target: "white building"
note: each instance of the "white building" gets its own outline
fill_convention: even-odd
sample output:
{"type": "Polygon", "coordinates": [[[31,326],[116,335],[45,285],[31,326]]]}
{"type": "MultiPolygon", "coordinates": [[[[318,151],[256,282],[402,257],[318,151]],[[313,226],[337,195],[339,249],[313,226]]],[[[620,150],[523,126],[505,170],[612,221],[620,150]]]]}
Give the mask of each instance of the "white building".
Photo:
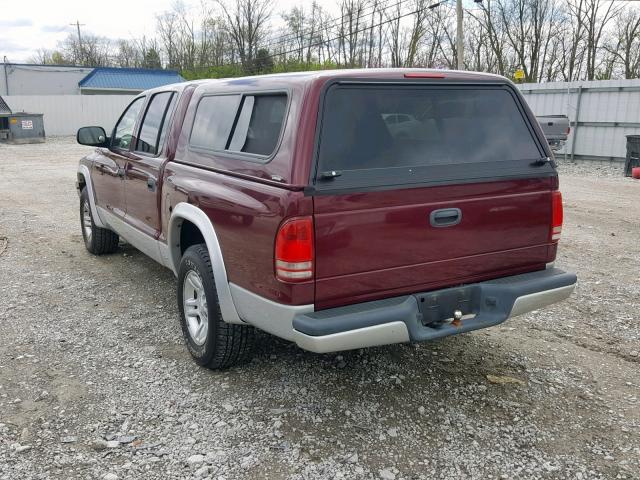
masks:
{"type": "Polygon", "coordinates": [[[0,63],[0,95],[7,96],[100,94],[136,94],[144,90],[172,83],[180,82],[185,80],[176,72],[171,70],[151,69],[98,67],[95,68],[72,66],[0,63]]]}

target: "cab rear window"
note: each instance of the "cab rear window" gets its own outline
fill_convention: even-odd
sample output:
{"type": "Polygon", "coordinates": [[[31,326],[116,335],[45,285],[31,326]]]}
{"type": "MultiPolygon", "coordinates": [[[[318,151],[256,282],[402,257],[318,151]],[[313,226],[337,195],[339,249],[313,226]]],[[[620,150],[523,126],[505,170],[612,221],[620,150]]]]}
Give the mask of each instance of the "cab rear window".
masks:
{"type": "Polygon", "coordinates": [[[543,154],[513,94],[507,89],[499,86],[483,87],[465,87],[398,85],[338,85],[329,88],[324,101],[319,142],[316,182],[319,187],[391,185],[462,180],[528,173],[552,168],[532,166],[543,154]]]}

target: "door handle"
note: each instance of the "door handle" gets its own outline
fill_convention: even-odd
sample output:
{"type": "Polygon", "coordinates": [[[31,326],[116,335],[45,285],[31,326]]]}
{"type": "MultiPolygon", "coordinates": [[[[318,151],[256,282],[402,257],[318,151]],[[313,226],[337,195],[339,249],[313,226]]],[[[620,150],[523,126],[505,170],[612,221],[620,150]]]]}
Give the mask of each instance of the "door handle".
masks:
{"type": "Polygon", "coordinates": [[[451,226],[459,224],[462,219],[462,211],[458,208],[447,208],[445,209],[440,209],[432,211],[430,215],[430,222],[431,226],[436,227],[444,227],[451,226]]]}
{"type": "Polygon", "coordinates": [[[101,173],[119,177],[122,178],[125,176],[125,172],[123,168],[117,168],[115,169],[103,163],[97,163],[95,166],[96,170],[101,173]]]}
{"type": "Polygon", "coordinates": [[[154,178],[148,177],[147,180],[147,187],[149,191],[154,192],[155,192],[156,188],[156,181],[154,178]]]}

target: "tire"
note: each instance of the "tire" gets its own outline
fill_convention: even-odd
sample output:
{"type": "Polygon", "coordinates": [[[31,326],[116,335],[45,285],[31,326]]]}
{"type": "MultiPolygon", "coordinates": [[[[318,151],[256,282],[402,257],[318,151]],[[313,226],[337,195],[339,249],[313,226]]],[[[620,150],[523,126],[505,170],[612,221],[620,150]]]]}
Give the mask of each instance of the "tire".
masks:
{"type": "Polygon", "coordinates": [[[88,191],[85,186],[81,191],[80,200],[80,221],[82,234],[85,246],[88,251],[94,255],[98,255],[114,253],[118,249],[119,237],[115,232],[108,229],[97,227],[94,222],[93,215],[90,207],[90,203],[88,191]]]}
{"type": "Polygon", "coordinates": [[[247,362],[252,358],[256,330],[250,326],[225,323],[222,317],[209,254],[204,243],[189,247],[185,252],[179,266],[177,282],[177,300],[182,330],[188,350],[199,365],[214,369],[224,369],[247,362]]]}

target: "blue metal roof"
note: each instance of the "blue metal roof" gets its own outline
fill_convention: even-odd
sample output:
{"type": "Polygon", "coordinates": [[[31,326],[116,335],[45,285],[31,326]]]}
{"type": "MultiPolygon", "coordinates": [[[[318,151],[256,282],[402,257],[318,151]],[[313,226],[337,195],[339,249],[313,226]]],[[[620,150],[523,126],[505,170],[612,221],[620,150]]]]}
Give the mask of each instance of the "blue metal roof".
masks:
{"type": "Polygon", "coordinates": [[[79,82],[80,88],[93,89],[108,89],[145,90],[173,83],[186,81],[176,71],[156,69],[126,68],[97,67],[79,82]]]}

